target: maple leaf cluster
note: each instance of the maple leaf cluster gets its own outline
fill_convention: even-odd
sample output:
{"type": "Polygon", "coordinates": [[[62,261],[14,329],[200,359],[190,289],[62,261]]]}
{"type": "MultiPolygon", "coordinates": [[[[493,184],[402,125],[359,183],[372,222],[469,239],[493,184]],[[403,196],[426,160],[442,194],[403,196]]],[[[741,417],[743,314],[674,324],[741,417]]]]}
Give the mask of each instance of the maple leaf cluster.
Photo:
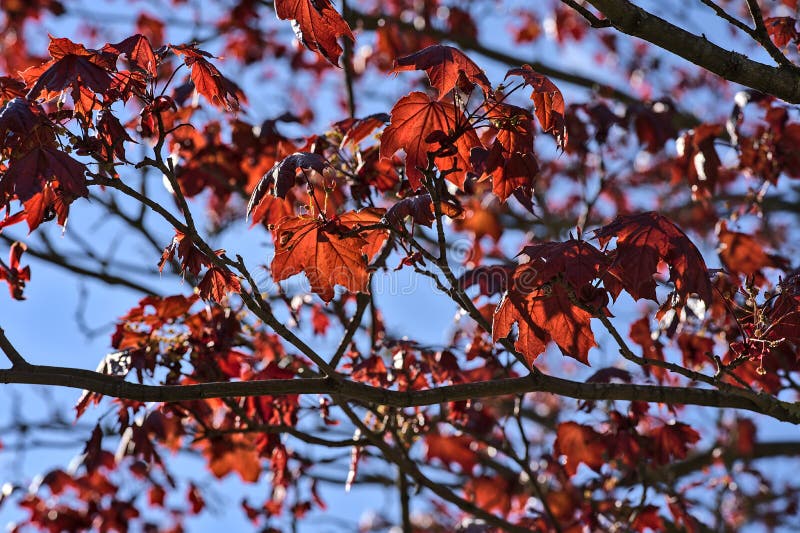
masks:
{"type": "MultiPolygon", "coordinates": [[[[624,25],[568,3],[519,10],[507,37],[517,44],[547,40],[562,52],[591,43],[597,65],[622,71],[625,83],[615,88],[546,62],[528,65],[490,47],[474,6],[445,5],[437,0],[334,4],[327,0],[236,1],[192,44],[169,44],[173,28],[155,15],[137,14],[133,35],[92,48],[65,37],[48,36],[47,59],[28,51],[31,25],[70,9],[57,1],[5,2],[0,84],[0,237],[10,248],[0,272],[13,300],[31,299],[41,261],[97,281],[136,290],[138,302],[113,321],[110,349],[94,371],[34,365],[0,332],[0,346],[12,364],[3,381],[84,387],[74,410],[92,431],[70,468],[52,468],[27,490],[2,491],[27,513],[18,526],[44,530],[182,530],[188,518],[215,510],[208,479],[264,485],[238,505],[252,525],[270,532],[328,508],[326,487],[389,486],[400,495],[403,530],[701,531],[706,517],[720,529],[791,524],[800,510],[800,490],[772,479],[760,460],[796,454],[796,443],[762,442],[764,419],[800,423],[795,397],[800,393],[800,273],[793,259],[800,124],[795,108],[752,88],[734,94],[723,79],[672,64],[644,43],[623,47],[617,35],[592,29],[624,25]],[[414,301],[399,318],[381,284],[407,278],[457,311],[434,344],[425,341],[428,304],[414,301]],[[718,115],[691,116],[682,102],[709,96],[733,104],[718,115]],[[366,102],[377,77],[411,87],[396,99],[366,102]],[[466,53],[471,50],[507,64],[496,80],[466,53]],[[324,94],[333,79],[342,88],[340,116],[324,94]],[[662,61],[676,84],[657,101],[662,61]],[[183,454],[204,468],[179,472],[171,458],[183,454]],[[49,238],[54,219],[65,237],[49,238]],[[109,239],[112,220],[124,229],[109,239]],[[176,280],[178,295],[161,289],[176,280]],[[86,220],[102,210],[97,227],[86,220]]],[[[789,73],[800,44],[795,19],[785,14],[796,2],[785,0],[782,8],[750,9],[755,29],[728,18],[789,73]]],[[[363,530],[386,529],[383,514],[363,530]]],[[[712,8],[722,17],[727,1],[712,8]]]]}

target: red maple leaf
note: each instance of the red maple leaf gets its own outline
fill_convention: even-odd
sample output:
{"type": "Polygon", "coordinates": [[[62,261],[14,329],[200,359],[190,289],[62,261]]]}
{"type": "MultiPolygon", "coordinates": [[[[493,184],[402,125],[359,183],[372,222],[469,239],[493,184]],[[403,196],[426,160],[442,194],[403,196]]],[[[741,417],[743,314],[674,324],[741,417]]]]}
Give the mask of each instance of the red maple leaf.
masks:
{"type": "Polygon", "coordinates": [[[115,156],[119,161],[125,161],[125,155],[124,142],[135,142],[128,134],[126,129],[122,125],[117,117],[107,110],[103,110],[100,114],[97,124],[97,133],[103,144],[102,151],[107,161],[113,161],[115,156]]]}
{"type": "Polygon", "coordinates": [[[217,302],[221,302],[229,292],[233,292],[237,293],[241,291],[241,285],[239,280],[234,274],[227,270],[217,267],[213,267],[208,270],[198,286],[201,297],[205,299],[212,299],[217,302]]]}
{"type": "MultiPolygon", "coordinates": [[[[391,226],[400,230],[403,225],[403,221],[409,216],[414,223],[426,226],[430,228],[435,220],[434,207],[429,193],[404,198],[393,205],[387,211],[385,216],[386,220],[391,226]]],[[[443,214],[451,218],[455,218],[459,217],[463,214],[463,210],[460,206],[446,202],[440,202],[440,207],[443,214]]]]}
{"type": "Polygon", "coordinates": [[[46,183],[55,181],[63,192],[70,194],[75,197],[84,197],[88,195],[85,180],[86,165],[75,160],[65,153],[48,146],[41,146],[31,150],[21,157],[13,160],[4,178],[14,185],[14,191],[18,199],[23,202],[27,201],[35,194],[41,191],[46,183]]]}
{"type": "Polygon", "coordinates": [[[539,354],[544,352],[551,338],[548,332],[536,323],[529,310],[526,297],[517,292],[508,292],[497,308],[493,317],[492,328],[492,337],[496,341],[506,337],[511,333],[514,324],[518,325],[517,335],[514,346],[521,353],[525,356],[530,366],[539,354]]]}
{"type": "MultiPolygon", "coordinates": [[[[526,282],[520,279],[520,283],[531,282],[544,283],[551,280],[561,274],[572,287],[577,290],[599,276],[608,263],[607,258],[596,248],[588,242],[574,239],[562,242],[551,242],[535,244],[524,247],[520,253],[528,257],[528,261],[519,268],[531,274],[526,282]]],[[[519,287],[520,291],[525,288],[519,287]]]]}
{"type": "Polygon", "coordinates": [[[655,532],[665,530],[663,520],[659,514],[659,507],[652,505],[648,505],[639,509],[631,525],[634,530],[638,532],[644,532],[647,528],[655,532]]]}
{"type": "Polygon", "coordinates": [[[0,110],[0,145],[4,147],[13,146],[11,139],[19,141],[27,137],[36,130],[47,132],[49,138],[54,138],[51,128],[38,128],[38,126],[47,125],[48,121],[41,106],[22,97],[16,97],[6,103],[0,110]]]}
{"type": "Polygon", "coordinates": [[[796,271],[780,283],[781,292],[773,299],[764,316],[768,325],[763,333],[765,338],[774,342],[788,341],[800,347],[800,289],[800,275],[796,271]]]}
{"type": "MultiPolygon", "coordinates": [[[[28,83],[34,82],[27,95],[29,99],[35,99],[46,90],[52,93],[57,93],[69,87],[78,88],[83,86],[98,94],[105,94],[111,86],[111,77],[110,73],[116,70],[115,66],[116,56],[106,52],[87,49],[82,45],[65,38],[55,38],[51,36],[49,50],[52,60],[38,67],[31,67],[21,74],[28,83]]],[[[46,97],[50,96],[49,92],[46,97]]]]}
{"type": "Polygon", "coordinates": [[[784,47],[794,40],[798,40],[798,32],[796,28],[796,19],[791,17],[772,17],[764,19],[764,25],[772,41],[780,48],[784,47]]]}
{"type": "Polygon", "coordinates": [[[424,70],[427,74],[431,84],[436,89],[438,98],[442,98],[451,90],[457,87],[465,93],[470,93],[475,84],[479,85],[485,94],[491,93],[491,85],[483,70],[461,51],[451,46],[439,45],[432,45],[411,55],[400,58],[396,60],[393,72],[413,70],[424,70]]]}
{"type": "Polygon", "coordinates": [[[107,44],[103,47],[103,51],[109,52],[118,56],[125,55],[130,63],[153,77],[157,77],[157,70],[158,62],[150,42],[144,35],[136,34],[114,44],[107,44]]]}
{"type": "Polygon", "coordinates": [[[469,168],[470,150],[481,145],[477,135],[464,114],[452,104],[434,100],[424,93],[413,92],[397,101],[391,112],[391,123],[382,134],[380,151],[381,157],[388,158],[402,148],[406,153],[406,174],[412,189],[419,189],[422,185],[422,170],[428,167],[428,153],[438,152],[437,144],[442,145],[449,141],[452,150],[435,158],[435,163],[440,172],[444,171],[448,180],[462,188],[469,168]]]}
{"type": "Polygon", "coordinates": [[[376,113],[360,119],[346,119],[336,123],[332,126],[343,134],[340,146],[344,147],[348,145],[355,147],[377,129],[389,122],[390,118],[386,113],[376,113]]]}
{"type": "Polygon", "coordinates": [[[5,280],[9,287],[11,297],[17,300],[24,300],[23,292],[26,282],[30,280],[30,267],[26,266],[20,269],[20,260],[23,253],[27,250],[27,246],[21,242],[15,242],[10,246],[9,261],[7,265],[0,261],[0,280],[5,280]]]}
{"type": "Polygon", "coordinates": [[[573,422],[560,423],[557,429],[557,435],[554,445],[555,454],[566,456],[565,471],[571,476],[577,472],[579,464],[583,463],[595,471],[599,471],[606,461],[604,457],[608,450],[608,443],[605,438],[590,427],[573,422]]]}
{"type": "Polygon", "coordinates": [[[563,97],[560,91],[550,79],[543,75],[536,72],[527,64],[522,67],[509,70],[505,77],[516,75],[521,76],[526,84],[533,89],[531,97],[535,107],[535,114],[543,131],[552,133],[557,142],[562,149],[566,146],[568,139],[565,118],[565,106],[563,97]]]}
{"type": "Polygon", "coordinates": [[[508,514],[512,506],[513,487],[510,481],[500,476],[478,476],[469,479],[465,488],[465,493],[469,499],[482,509],[492,512],[498,512],[504,515],[508,514]]]}
{"type": "Polygon", "coordinates": [[[766,253],[762,242],[754,236],[743,233],[728,230],[726,221],[722,221],[718,229],[719,246],[718,251],[721,260],[726,269],[736,273],[740,273],[746,276],[752,276],[760,272],[764,267],[784,268],[788,266],[788,261],[780,256],[766,253]]]}
{"type": "MultiPolygon", "coordinates": [[[[649,317],[644,316],[631,324],[629,336],[633,342],[641,346],[643,358],[659,361],[665,361],[662,342],[657,338],[654,339],[651,330],[649,317]]],[[[664,368],[654,365],[646,365],[642,368],[647,375],[653,374],[660,382],[668,375],[664,368]]]]}
{"type": "Polygon", "coordinates": [[[425,436],[425,440],[426,450],[425,454],[426,460],[438,459],[448,467],[454,463],[459,465],[462,472],[469,474],[478,462],[478,456],[471,446],[473,439],[464,435],[443,435],[436,433],[431,433],[425,436]]]}
{"type": "Polygon", "coordinates": [[[486,104],[487,119],[491,126],[483,138],[485,143],[488,136],[494,135],[495,139],[489,150],[479,148],[473,149],[471,161],[481,175],[481,180],[491,177],[494,194],[504,201],[518,189],[528,198],[532,197],[534,179],[540,169],[533,152],[533,118],[527,110],[511,105],[492,102],[486,104]]]}
{"type": "Polygon", "coordinates": [[[51,183],[46,183],[41,192],[36,193],[28,200],[24,203],[25,211],[25,219],[29,227],[29,231],[33,231],[45,220],[49,221],[56,218],[58,224],[65,227],[69,212],[69,206],[74,198],[66,195],[61,191],[55,189],[51,183]]]}
{"type": "Polygon", "coordinates": [[[203,266],[209,266],[210,262],[207,257],[203,254],[185,234],[176,230],[176,234],[171,243],[164,249],[161,259],[158,264],[159,272],[162,272],[167,262],[172,260],[176,252],[181,264],[181,271],[188,271],[194,276],[198,276],[203,266]]]}
{"type": "Polygon", "coordinates": [[[5,76],[0,76],[0,102],[6,102],[18,97],[25,97],[25,83],[17,79],[5,76]]]}
{"type": "Polygon", "coordinates": [[[293,28],[299,41],[312,51],[319,51],[332,65],[338,65],[339,58],[343,50],[336,39],[343,36],[355,43],[355,38],[349,26],[339,13],[334,10],[329,0],[275,0],[275,7],[278,18],[293,21],[293,28]]]}
{"type": "Polygon", "coordinates": [[[713,362],[714,341],[710,336],[698,335],[683,332],[678,336],[677,341],[678,346],[682,352],[683,364],[686,368],[696,369],[706,364],[713,362]]]}
{"type": "Polygon", "coordinates": [[[493,339],[498,340],[508,336],[514,323],[518,324],[518,335],[515,346],[526,358],[530,365],[544,350],[549,341],[554,341],[563,354],[588,364],[588,352],[592,347],[597,346],[590,324],[592,316],[589,312],[573,304],[565,286],[556,282],[531,290],[523,297],[518,293],[509,292],[499,305],[493,319],[493,339]]]}
{"type": "Polygon", "coordinates": [[[244,482],[255,483],[261,474],[261,464],[260,457],[254,442],[257,437],[252,434],[235,434],[224,437],[219,437],[205,440],[203,453],[207,458],[209,470],[218,478],[223,478],[232,472],[236,472],[244,482]]]}
{"type": "Polygon", "coordinates": [[[359,232],[357,228],[377,223],[382,218],[382,212],[374,209],[366,209],[359,212],[350,212],[331,220],[303,217],[286,217],[274,227],[273,234],[275,256],[271,264],[272,278],[277,282],[303,272],[309,280],[312,290],[328,303],[333,299],[335,286],[340,285],[354,292],[368,292],[369,272],[367,268],[369,260],[376,255],[388,235],[385,230],[372,230],[359,232]]]}
{"type": "Polygon", "coordinates": [[[658,265],[662,260],[669,265],[670,281],[674,282],[676,290],[684,300],[695,294],[709,306],[712,298],[711,289],[707,268],[701,254],[685,234],[668,219],[654,212],[619,216],[612,223],[597,230],[595,235],[604,247],[612,237],[617,237],[617,247],[614,261],[605,278],[606,286],[616,298],[622,287],[635,299],[646,298],[656,301],[656,284],[653,276],[658,272],[658,265]]]}
{"type": "Polygon", "coordinates": [[[177,54],[183,56],[185,65],[191,68],[191,79],[198,93],[202,95],[217,107],[230,110],[239,109],[239,100],[244,98],[242,91],[231,81],[222,75],[216,67],[205,58],[212,56],[208,53],[193,46],[187,45],[171,45],[171,49],[177,54]]]}
{"type": "Polygon", "coordinates": [[[518,334],[515,346],[527,359],[530,365],[543,352],[548,342],[554,341],[563,353],[588,365],[588,352],[596,344],[590,325],[592,314],[572,301],[576,300],[599,310],[605,308],[604,292],[591,286],[590,282],[599,276],[607,261],[604,255],[589,243],[573,239],[565,242],[549,242],[525,247],[521,253],[529,258],[528,262],[518,267],[512,277],[512,286],[496,310],[493,322],[493,338],[497,340],[508,336],[514,323],[518,324],[518,334]]]}
{"type": "Polygon", "coordinates": [[[280,198],[270,195],[263,195],[251,212],[247,212],[251,217],[251,227],[257,224],[262,223],[268,226],[276,224],[285,217],[293,214],[292,204],[290,200],[280,198]]]}
{"type": "Polygon", "coordinates": [[[700,440],[700,434],[688,425],[677,421],[676,423],[659,427],[652,431],[650,435],[654,440],[654,458],[658,464],[666,464],[677,459],[684,459],[687,455],[689,446],[700,440]]]}

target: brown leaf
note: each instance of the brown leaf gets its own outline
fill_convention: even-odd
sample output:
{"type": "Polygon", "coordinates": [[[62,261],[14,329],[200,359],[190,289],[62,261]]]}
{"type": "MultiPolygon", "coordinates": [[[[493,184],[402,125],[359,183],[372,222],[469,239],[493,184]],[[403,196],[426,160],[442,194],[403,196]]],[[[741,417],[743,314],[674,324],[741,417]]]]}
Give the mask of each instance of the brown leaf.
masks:
{"type": "Polygon", "coordinates": [[[252,194],[247,207],[247,218],[257,209],[262,200],[268,193],[280,198],[285,198],[287,193],[294,185],[297,171],[303,169],[310,169],[322,173],[328,164],[325,158],[318,154],[307,152],[297,152],[283,159],[272,167],[261,179],[252,194]]]}

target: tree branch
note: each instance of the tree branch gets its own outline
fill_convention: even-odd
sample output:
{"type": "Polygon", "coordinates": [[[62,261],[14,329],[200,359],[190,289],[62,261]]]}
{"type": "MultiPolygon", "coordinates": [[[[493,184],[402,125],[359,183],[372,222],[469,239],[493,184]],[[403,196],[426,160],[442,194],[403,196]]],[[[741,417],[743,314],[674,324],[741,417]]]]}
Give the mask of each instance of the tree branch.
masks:
{"type": "Polygon", "coordinates": [[[31,366],[11,343],[6,336],[4,331],[0,326],[0,348],[10,361],[13,368],[29,368],[31,366]]]}
{"type": "MultiPolygon", "coordinates": [[[[522,377],[453,385],[414,391],[396,391],[336,378],[313,378],[232,382],[214,382],[192,385],[150,385],[127,382],[117,377],[82,369],[36,365],[0,370],[0,383],[38,384],[82,389],[110,397],[148,402],[179,402],[213,398],[244,397],[269,395],[273,396],[296,394],[329,394],[351,400],[401,408],[422,406],[466,400],[536,392],[544,392],[582,400],[616,400],[654,402],[675,405],[693,405],[746,410],[767,415],[779,420],[800,424],[800,409],[794,404],[765,395],[759,395],[759,401],[723,390],[647,385],[608,383],[583,383],[537,373],[522,377]]],[[[15,352],[12,346],[7,354],[11,358],[15,352]]],[[[5,352],[10,344],[2,347],[5,352]]]]}
{"type": "Polygon", "coordinates": [[[716,15],[735,27],[746,33],[746,34],[754,38],[754,30],[738,19],[725,11],[722,7],[718,5],[712,0],[699,0],[705,5],[712,9],[716,14],[716,15]]]}
{"type": "Polygon", "coordinates": [[[754,22],[755,28],[752,36],[768,53],[778,65],[794,70],[795,74],[800,74],[800,69],[789,60],[774,43],[770,37],[764,22],[761,10],[756,0],[747,0],[748,9],[754,22]]]}
{"type": "Polygon", "coordinates": [[[749,59],[745,55],[725,49],[709,41],[703,36],[698,36],[646,11],[626,0],[586,0],[606,17],[617,30],[630,35],[638,37],[679,56],[726,79],[777,97],[791,103],[800,103],[800,77],[797,70],[771,66],[749,59]]]}
{"type": "MultiPolygon", "coordinates": [[[[98,269],[89,269],[69,262],[66,257],[60,254],[42,251],[28,245],[26,254],[46,262],[54,266],[86,278],[91,278],[109,285],[125,287],[142,294],[153,295],[158,295],[160,292],[151,287],[139,283],[107,272],[98,265],[98,269]]],[[[16,240],[4,234],[0,234],[0,238],[8,244],[12,244],[16,240]]]]}
{"type": "Polygon", "coordinates": [[[611,24],[608,20],[600,19],[587,9],[575,0],[561,0],[561,2],[567,5],[579,13],[584,18],[588,21],[593,28],[606,28],[611,26],[611,24]]]}
{"type": "Polygon", "coordinates": [[[393,447],[384,441],[383,436],[375,433],[365,424],[347,404],[343,403],[339,406],[355,426],[369,439],[370,443],[381,451],[385,458],[396,465],[402,474],[407,474],[418,483],[426,488],[444,500],[453,504],[463,511],[473,515],[498,528],[502,531],[524,533],[530,530],[511,523],[498,516],[479,507],[474,503],[460,497],[454,492],[443,485],[430,479],[418,467],[416,463],[409,458],[405,450],[393,447]]]}

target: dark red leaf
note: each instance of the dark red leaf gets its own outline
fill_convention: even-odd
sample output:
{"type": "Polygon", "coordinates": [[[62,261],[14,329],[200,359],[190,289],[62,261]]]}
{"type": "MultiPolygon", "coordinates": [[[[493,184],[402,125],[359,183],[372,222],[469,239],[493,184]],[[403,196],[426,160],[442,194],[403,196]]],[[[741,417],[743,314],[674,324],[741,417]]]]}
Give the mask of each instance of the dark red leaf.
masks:
{"type": "Polygon", "coordinates": [[[342,47],[337,43],[337,38],[344,37],[354,42],[355,38],[348,24],[344,20],[339,13],[334,10],[329,0],[275,0],[275,7],[278,18],[293,21],[293,28],[298,39],[310,50],[319,52],[330,62],[334,65],[338,65],[339,58],[342,52],[342,47]]]}
{"type": "Polygon", "coordinates": [[[676,423],[659,427],[652,431],[650,435],[654,438],[654,457],[658,464],[667,464],[674,460],[685,459],[690,446],[700,440],[700,434],[688,425],[677,421],[676,423]]]}
{"type": "Polygon", "coordinates": [[[208,271],[198,286],[201,297],[205,299],[211,299],[217,302],[222,302],[230,291],[236,293],[241,292],[241,285],[239,279],[231,272],[218,267],[211,267],[208,271]]]}
{"type": "Polygon", "coordinates": [[[683,300],[695,295],[704,301],[708,307],[711,303],[711,286],[706,265],[699,251],[684,233],[674,224],[666,218],[653,212],[634,215],[626,215],[618,217],[610,224],[596,231],[595,235],[604,247],[613,236],[617,238],[616,256],[608,275],[618,281],[635,299],[646,298],[656,301],[654,276],[658,271],[658,264],[663,261],[668,264],[670,272],[670,281],[674,282],[676,290],[683,300]]]}
{"type": "Polygon", "coordinates": [[[509,70],[505,77],[516,75],[521,76],[526,84],[533,89],[531,97],[535,107],[535,115],[543,131],[551,133],[561,148],[565,147],[568,141],[565,117],[565,106],[563,97],[559,89],[545,76],[535,72],[530,66],[526,65],[522,67],[509,70]]]}
{"type": "Polygon", "coordinates": [[[158,62],[152,47],[148,39],[144,35],[136,34],[114,44],[107,44],[102,50],[119,55],[125,55],[130,62],[138,68],[146,72],[152,77],[156,77],[158,74],[157,70],[158,62]]]}
{"type": "Polygon", "coordinates": [[[605,464],[608,444],[604,436],[596,432],[590,427],[573,422],[565,422],[558,425],[554,449],[556,454],[566,456],[565,471],[571,476],[576,474],[580,462],[597,472],[605,464]]]}
{"type": "Polygon", "coordinates": [[[322,155],[308,152],[299,152],[286,157],[270,169],[261,179],[252,194],[247,207],[247,213],[248,217],[257,209],[265,195],[271,194],[280,198],[285,198],[288,191],[294,186],[297,172],[299,170],[309,169],[321,173],[328,167],[328,162],[322,155]]]}
{"type": "Polygon", "coordinates": [[[463,91],[469,93],[475,84],[479,85],[485,94],[489,94],[491,90],[491,85],[483,70],[461,51],[453,47],[444,45],[433,45],[408,56],[397,59],[395,65],[394,72],[413,70],[422,70],[426,71],[431,84],[436,90],[438,99],[444,97],[448,92],[457,87],[463,91]]]}

